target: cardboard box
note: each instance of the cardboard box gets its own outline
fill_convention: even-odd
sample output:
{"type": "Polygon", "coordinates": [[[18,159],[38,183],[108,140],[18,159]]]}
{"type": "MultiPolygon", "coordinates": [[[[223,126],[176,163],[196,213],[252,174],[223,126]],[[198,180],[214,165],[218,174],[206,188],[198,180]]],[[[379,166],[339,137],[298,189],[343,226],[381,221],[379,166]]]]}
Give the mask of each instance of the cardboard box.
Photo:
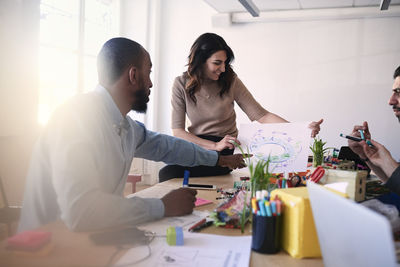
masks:
{"type": "Polygon", "coordinates": [[[297,258],[322,257],[319,245],[318,238],[314,222],[310,204],[308,192],[306,187],[296,187],[298,188],[277,189],[272,191],[271,195],[273,199],[277,194],[284,204],[282,215],[282,241],[281,239],[282,248],[289,253],[292,257],[297,258]]]}
{"type": "Polygon", "coordinates": [[[327,184],[339,182],[347,182],[348,184],[346,192],[349,197],[350,198],[357,202],[365,201],[366,185],[367,171],[362,170],[362,171],[345,170],[331,169],[325,169],[325,176],[321,179],[320,184],[327,184]]]}

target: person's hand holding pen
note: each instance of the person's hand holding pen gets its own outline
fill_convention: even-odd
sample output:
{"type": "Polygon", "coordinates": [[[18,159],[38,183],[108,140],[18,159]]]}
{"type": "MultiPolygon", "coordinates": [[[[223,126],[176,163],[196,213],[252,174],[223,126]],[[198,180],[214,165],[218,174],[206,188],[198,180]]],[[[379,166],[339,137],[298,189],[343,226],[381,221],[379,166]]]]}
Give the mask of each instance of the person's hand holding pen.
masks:
{"type": "Polygon", "coordinates": [[[390,177],[391,175],[394,171],[399,165],[393,158],[388,150],[381,144],[373,140],[369,140],[372,144],[372,146],[369,145],[364,141],[359,142],[359,145],[363,148],[363,152],[370,162],[376,166],[377,166],[384,172],[387,177],[390,177]]]}
{"type": "MultiPolygon", "coordinates": [[[[368,123],[364,120],[363,125],[355,125],[351,134],[349,135],[353,136],[366,140],[367,140],[371,139],[371,135],[369,131],[368,123]],[[361,134],[361,130],[364,136],[364,138],[362,138],[361,134]]],[[[359,142],[348,139],[348,144],[352,151],[356,153],[362,159],[366,159],[367,157],[364,152],[363,147],[359,142]]]]}

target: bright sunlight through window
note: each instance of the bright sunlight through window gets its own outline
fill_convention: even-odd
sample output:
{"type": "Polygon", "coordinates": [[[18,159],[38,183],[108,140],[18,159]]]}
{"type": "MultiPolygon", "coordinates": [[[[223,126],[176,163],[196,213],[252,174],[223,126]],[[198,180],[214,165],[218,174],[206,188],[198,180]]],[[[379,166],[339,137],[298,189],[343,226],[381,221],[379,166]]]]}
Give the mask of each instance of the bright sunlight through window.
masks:
{"type": "Polygon", "coordinates": [[[96,56],[103,43],[110,38],[118,34],[118,0],[42,0],[40,6],[40,37],[39,60],[40,86],[38,120],[43,126],[47,122],[53,110],[61,103],[75,94],[92,90],[97,83],[96,56]]]}

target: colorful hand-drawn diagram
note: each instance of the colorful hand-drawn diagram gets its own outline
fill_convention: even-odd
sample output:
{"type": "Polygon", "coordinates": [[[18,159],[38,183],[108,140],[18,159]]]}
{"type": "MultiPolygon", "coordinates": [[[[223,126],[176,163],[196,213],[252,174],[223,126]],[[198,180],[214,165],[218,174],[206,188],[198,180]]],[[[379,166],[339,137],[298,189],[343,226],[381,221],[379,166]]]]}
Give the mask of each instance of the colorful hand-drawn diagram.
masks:
{"type": "Polygon", "coordinates": [[[289,123],[267,124],[261,124],[257,123],[245,124],[240,125],[239,134],[238,138],[244,151],[249,150],[249,153],[253,154],[253,160],[267,160],[270,156],[271,167],[270,171],[277,173],[298,171],[305,171],[309,152],[310,135],[311,131],[308,127],[308,123],[289,123]]]}

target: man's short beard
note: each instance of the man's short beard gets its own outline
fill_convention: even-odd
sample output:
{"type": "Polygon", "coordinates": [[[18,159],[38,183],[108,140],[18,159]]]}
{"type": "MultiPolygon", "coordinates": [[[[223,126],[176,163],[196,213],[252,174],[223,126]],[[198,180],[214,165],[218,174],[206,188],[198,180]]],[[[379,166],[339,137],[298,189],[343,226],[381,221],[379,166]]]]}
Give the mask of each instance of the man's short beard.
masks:
{"type": "MultiPolygon", "coordinates": [[[[392,105],[393,111],[400,111],[400,107],[396,106],[397,105],[392,105]]],[[[398,119],[400,124],[400,116],[396,116],[398,119]]]]}
{"type": "Polygon", "coordinates": [[[133,110],[139,113],[144,113],[142,114],[146,113],[147,109],[147,104],[143,104],[145,105],[134,105],[132,106],[132,110],[133,110]]]}
{"type": "Polygon", "coordinates": [[[144,85],[143,86],[143,81],[142,77],[140,77],[138,83],[138,91],[135,92],[135,103],[132,104],[131,109],[139,113],[146,113],[147,109],[147,104],[149,101],[149,96],[147,92],[148,91],[144,85]]]}
{"type": "Polygon", "coordinates": [[[147,109],[147,103],[149,100],[147,93],[145,88],[141,88],[141,89],[137,91],[135,95],[136,99],[135,103],[133,103],[131,109],[139,113],[146,113],[147,109]]]}

